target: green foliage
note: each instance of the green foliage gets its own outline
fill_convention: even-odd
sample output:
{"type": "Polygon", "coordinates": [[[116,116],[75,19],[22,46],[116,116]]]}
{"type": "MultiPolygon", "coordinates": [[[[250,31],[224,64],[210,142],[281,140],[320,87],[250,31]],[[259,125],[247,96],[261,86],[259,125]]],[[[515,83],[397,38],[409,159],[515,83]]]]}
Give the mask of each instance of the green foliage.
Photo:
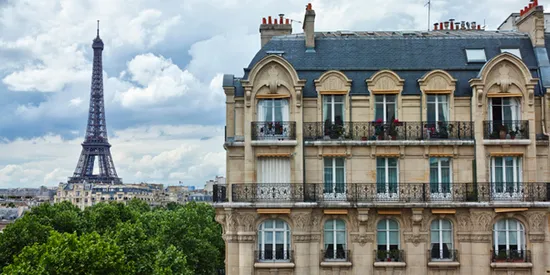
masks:
{"type": "Polygon", "coordinates": [[[125,259],[124,254],[120,248],[110,240],[102,237],[97,233],[93,233],[85,234],[79,237],[75,233],[71,234],[67,233],[58,233],[52,230],[51,235],[46,243],[25,247],[21,253],[17,256],[12,264],[4,268],[4,273],[9,274],[108,274],[128,274],[129,270],[129,266],[125,264],[125,259]]]}
{"type": "Polygon", "coordinates": [[[45,204],[34,208],[22,218],[9,225],[0,236],[0,271],[3,267],[3,274],[175,274],[216,274],[216,270],[223,267],[224,243],[221,237],[221,226],[214,221],[215,211],[211,206],[203,203],[176,204],[152,209],[143,201],[133,200],[126,205],[118,203],[99,203],[82,211],[68,202],[51,205],[45,204]]]}

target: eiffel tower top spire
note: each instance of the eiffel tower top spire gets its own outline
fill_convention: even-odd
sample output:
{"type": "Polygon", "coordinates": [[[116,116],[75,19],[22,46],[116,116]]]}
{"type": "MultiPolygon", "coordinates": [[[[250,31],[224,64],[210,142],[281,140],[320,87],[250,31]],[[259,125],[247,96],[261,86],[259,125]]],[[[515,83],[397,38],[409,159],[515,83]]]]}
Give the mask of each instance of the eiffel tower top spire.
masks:
{"type": "Polygon", "coordinates": [[[76,168],[73,176],[68,179],[70,183],[82,182],[119,184],[123,182],[117,175],[111,155],[110,148],[111,146],[108,141],[105,115],[103,85],[102,52],[104,46],[103,42],[99,36],[99,19],[98,22],[97,35],[92,44],[93,52],[93,65],[90,97],[89,114],[84,142],[82,144],[82,151],[76,168]],[[94,164],[99,165],[99,174],[93,174],[94,164]]]}

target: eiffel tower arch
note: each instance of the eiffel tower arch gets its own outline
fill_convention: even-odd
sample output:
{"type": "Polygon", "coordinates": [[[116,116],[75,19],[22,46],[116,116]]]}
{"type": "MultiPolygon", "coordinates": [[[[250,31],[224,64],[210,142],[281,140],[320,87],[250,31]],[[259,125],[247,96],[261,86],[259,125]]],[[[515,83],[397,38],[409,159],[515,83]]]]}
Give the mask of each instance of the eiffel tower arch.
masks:
{"type": "Polygon", "coordinates": [[[111,154],[110,147],[108,140],[105,115],[103,87],[102,52],[104,48],[104,44],[99,35],[99,20],[98,22],[97,36],[93,41],[92,47],[94,52],[93,59],[93,67],[89,111],[85,138],[82,144],[82,150],[73,176],[69,178],[69,183],[79,183],[84,182],[93,183],[122,184],[122,179],[118,177],[111,154]],[[99,174],[93,174],[95,165],[98,165],[99,174]]]}

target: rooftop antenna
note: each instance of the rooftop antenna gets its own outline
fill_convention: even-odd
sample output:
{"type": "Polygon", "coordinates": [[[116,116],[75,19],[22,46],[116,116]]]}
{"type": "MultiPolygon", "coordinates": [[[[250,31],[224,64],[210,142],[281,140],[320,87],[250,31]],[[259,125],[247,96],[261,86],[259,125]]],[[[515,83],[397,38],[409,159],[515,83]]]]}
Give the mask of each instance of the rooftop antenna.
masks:
{"type": "Polygon", "coordinates": [[[101,21],[97,20],[97,35],[99,38],[99,22],[101,21]]]}
{"type": "Polygon", "coordinates": [[[428,31],[430,31],[430,26],[431,26],[430,22],[431,8],[431,0],[427,0],[429,1],[424,5],[425,6],[423,7],[428,6],[428,31]]]}

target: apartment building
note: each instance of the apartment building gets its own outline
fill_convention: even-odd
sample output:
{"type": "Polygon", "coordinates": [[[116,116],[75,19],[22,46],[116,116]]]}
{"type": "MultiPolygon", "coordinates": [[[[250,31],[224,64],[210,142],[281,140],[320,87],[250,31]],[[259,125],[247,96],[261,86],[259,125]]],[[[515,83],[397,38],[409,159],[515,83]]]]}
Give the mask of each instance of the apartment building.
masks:
{"type": "Polygon", "coordinates": [[[223,84],[226,97],[226,139],[224,144],[227,154],[226,185],[213,187],[217,221],[222,225],[226,249],[226,273],[230,275],[305,274],[548,274],[550,270],[549,202],[550,162],[547,122],[550,118],[547,90],[550,86],[549,34],[544,33],[544,8],[535,1],[522,9],[516,23],[518,31],[501,32],[485,30],[473,22],[443,22],[435,24],[433,31],[403,32],[394,31],[314,32],[315,13],[310,3],[306,8],[302,33],[293,34],[290,22],[282,16],[263,18],[260,28],[262,46],[240,78],[225,74],[223,84]]]}

